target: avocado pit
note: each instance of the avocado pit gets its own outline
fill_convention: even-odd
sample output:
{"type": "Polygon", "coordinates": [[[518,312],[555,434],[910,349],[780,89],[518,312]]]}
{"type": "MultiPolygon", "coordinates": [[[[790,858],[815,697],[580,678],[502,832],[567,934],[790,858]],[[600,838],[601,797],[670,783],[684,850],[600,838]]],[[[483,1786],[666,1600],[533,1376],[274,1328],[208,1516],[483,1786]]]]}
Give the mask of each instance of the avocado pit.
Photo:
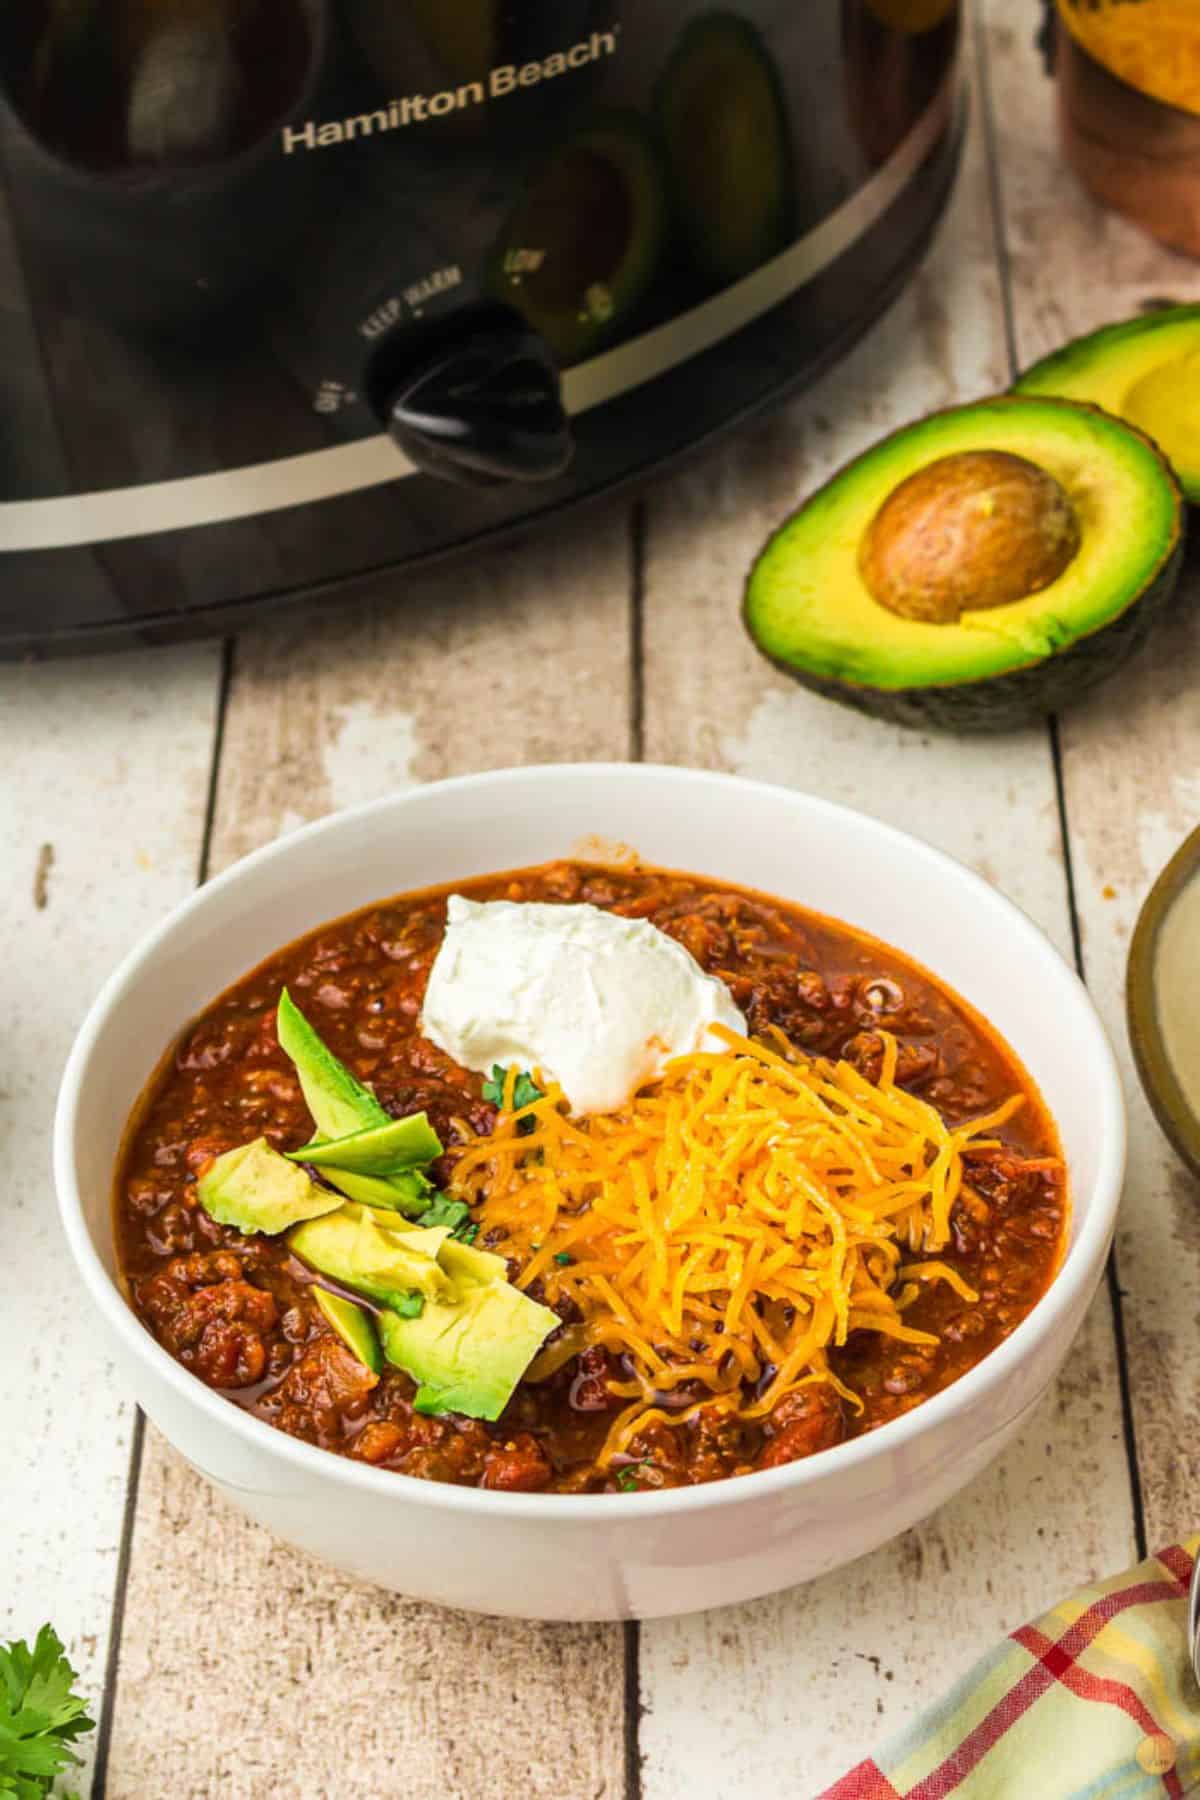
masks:
{"type": "Polygon", "coordinates": [[[1062,575],[1077,555],[1083,539],[1078,518],[1068,494],[1051,474],[1026,458],[1007,451],[962,451],[931,462],[900,483],[882,504],[863,537],[859,555],[859,571],[874,601],[904,619],[935,624],[956,624],[965,612],[1012,604],[1044,590],[1062,575]]]}

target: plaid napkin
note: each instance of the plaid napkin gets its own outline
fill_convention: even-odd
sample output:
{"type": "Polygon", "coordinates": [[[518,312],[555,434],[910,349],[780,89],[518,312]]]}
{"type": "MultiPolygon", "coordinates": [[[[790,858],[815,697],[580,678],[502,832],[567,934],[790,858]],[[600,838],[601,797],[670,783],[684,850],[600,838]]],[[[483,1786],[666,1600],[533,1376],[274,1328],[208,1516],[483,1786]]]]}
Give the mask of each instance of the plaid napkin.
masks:
{"type": "Polygon", "coordinates": [[[1200,1792],[1200,1701],[1187,1646],[1187,1595],[1200,1536],[1169,1547],[1132,1570],[1077,1592],[1033,1624],[1021,1627],[980,1661],[941,1701],[823,1794],[817,1800],[1104,1800],[1157,1800],[1200,1792]]]}

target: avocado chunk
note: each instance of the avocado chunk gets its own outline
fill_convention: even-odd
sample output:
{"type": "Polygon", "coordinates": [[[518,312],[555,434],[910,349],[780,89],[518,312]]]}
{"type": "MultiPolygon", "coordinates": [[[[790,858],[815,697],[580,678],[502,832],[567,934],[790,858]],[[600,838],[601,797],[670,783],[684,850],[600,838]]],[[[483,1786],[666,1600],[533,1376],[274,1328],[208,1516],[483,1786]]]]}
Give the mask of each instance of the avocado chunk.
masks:
{"type": "MultiPolygon", "coordinates": [[[[440,1154],[442,1146],[423,1115],[414,1115],[429,1135],[423,1136],[420,1125],[395,1120],[327,1047],[284,988],[277,1008],[277,1033],[280,1045],[295,1065],[302,1091],[317,1128],[316,1136],[299,1152],[291,1153],[297,1161],[316,1164],[313,1152],[333,1140],[383,1133],[399,1123],[398,1139],[406,1144],[436,1146],[423,1161],[440,1154]]],[[[413,1167],[393,1175],[330,1165],[325,1178],[348,1198],[364,1204],[387,1206],[405,1213],[419,1213],[427,1203],[433,1185],[413,1167]]]]}
{"type": "Polygon", "coordinates": [[[364,1205],[389,1209],[396,1213],[416,1218],[427,1208],[436,1191],[432,1183],[419,1171],[411,1170],[397,1176],[384,1178],[355,1173],[331,1167],[322,1168],[322,1177],[347,1198],[364,1205]]]}
{"type": "Polygon", "coordinates": [[[334,1212],[299,1226],[290,1234],[289,1243],[295,1254],[321,1274],[384,1305],[409,1304],[414,1294],[427,1301],[454,1297],[454,1284],[437,1260],[449,1234],[444,1227],[393,1229],[385,1214],[347,1202],[334,1212]]]}
{"type": "Polygon", "coordinates": [[[451,1237],[443,1246],[439,1259],[443,1267],[460,1290],[466,1285],[486,1285],[507,1280],[507,1264],[504,1258],[460,1242],[451,1237]]]}
{"type": "Polygon", "coordinates": [[[1060,709],[1127,661],[1166,606],[1179,572],[1183,537],[1183,496],[1167,462],[1147,436],[1098,409],[1057,399],[1022,395],[996,398],[938,413],[894,433],[838,473],[774,533],[750,570],[744,602],[745,623],[757,647],[786,671],[819,693],[899,723],[961,730],[1010,729],[1060,709]],[[903,505],[906,486],[918,477],[931,512],[903,505]],[[1011,596],[1008,565],[1024,567],[1024,597],[1011,596]],[[896,578],[885,593],[880,569],[896,578]]]}
{"type": "Polygon", "coordinates": [[[464,1287],[453,1303],[430,1301],[418,1318],[401,1318],[385,1312],[378,1321],[385,1358],[405,1371],[418,1383],[415,1408],[426,1413],[454,1412],[489,1421],[499,1417],[548,1333],[560,1323],[557,1315],[503,1280],[464,1287]]]}
{"type": "MultiPolygon", "coordinates": [[[[462,1242],[447,1234],[438,1252],[438,1262],[456,1286],[507,1280],[507,1264],[505,1259],[462,1242]]],[[[375,1221],[383,1228],[391,1231],[410,1234],[434,1229],[405,1221],[388,1212],[377,1212],[375,1221]]]]}
{"type": "Polygon", "coordinates": [[[319,1136],[307,1145],[288,1153],[290,1159],[323,1169],[327,1167],[346,1173],[357,1173],[377,1177],[388,1177],[427,1165],[442,1153],[443,1145],[429,1124],[425,1113],[421,1112],[337,1138],[319,1136]]]}
{"type": "Polygon", "coordinates": [[[313,1289],[313,1297],[319,1309],[332,1328],[354,1355],[376,1376],[382,1372],[383,1360],[378,1337],[370,1316],[364,1308],[341,1296],[318,1286],[313,1289]]]}
{"type": "Polygon", "coordinates": [[[656,86],[655,108],[665,149],[673,208],[692,262],[709,283],[719,288],[740,279],[784,249],[792,234],[793,154],[784,94],[774,62],[758,32],[740,16],[718,10],[694,19],[682,34],[656,86]]]}
{"type": "Polygon", "coordinates": [[[1200,506],[1200,303],[1164,308],[1077,339],[1025,371],[1016,385],[1018,392],[1087,401],[1120,416],[1153,438],[1173,465],[1189,502],[1200,506]]]}
{"type": "Polygon", "coordinates": [[[198,1201],[212,1219],[248,1234],[277,1235],[294,1226],[331,1213],[343,1204],[340,1196],[319,1185],[261,1138],[217,1156],[196,1184],[198,1201]]]}
{"type": "Polygon", "coordinates": [[[490,260],[488,285],[493,295],[517,310],[550,346],[564,366],[592,355],[630,327],[659,270],[666,239],[666,194],[659,152],[647,125],[633,112],[609,111],[594,115],[589,125],[561,143],[533,174],[501,230],[490,260]]]}
{"type": "Polygon", "coordinates": [[[304,1097],[321,1137],[337,1139],[391,1123],[389,1113],[330,1050],[292,1000],[285,987],[278,1003],[276,1030],[281,1047],[294,1064],[304,1097]]]}

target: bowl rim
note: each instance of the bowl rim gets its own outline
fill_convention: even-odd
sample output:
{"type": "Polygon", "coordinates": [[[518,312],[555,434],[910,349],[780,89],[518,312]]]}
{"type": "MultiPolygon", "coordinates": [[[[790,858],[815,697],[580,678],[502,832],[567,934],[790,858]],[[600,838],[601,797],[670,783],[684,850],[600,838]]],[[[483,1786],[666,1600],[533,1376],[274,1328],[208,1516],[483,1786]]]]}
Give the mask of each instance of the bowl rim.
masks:
{"type": "Polygon", "coordinates": [[[1159,943],[1163,927],[1180,895],[1200,876],[1200,826],[1184,838],[1154,881],[1138,913],[1129,947],[1125,988],[1127,1027],[1135,1067],[1154,1116],[1172,1148],[1193,1174],[1200,1174],[1200,1118],[1184,1093],[1167,1050],[1158,1008],[1156,974],[1159,943]]]}
{"type": "Polygon", "coordinates": [[[1124,1182],[1127,1130],[1124,1097],[1112,1043],[1084,983],[1040,927],[1013,900],[957,859],[918,837],[860,810],[791,787],[724,772],[653,763],[585,762],[527,765],[449,777],[333,812],[257,849],[185,897],[129,951],[101,987],[76,1035],[61,1080],[54,1119],[53,1162],[60,1217],[73,1257],[94,1303],[124,1346],[182,1400],[234,1437],[303,1473],[364,1492],[488,1519],[577,1521],[581,1526],[620,1519],[648,1519],[760,1501],[805,1488],[896,1450],[962,1413],[1003,1381],[1060,1327],[1108,1249],[1124,1182]],[[247,875],[351,821],[390,811],[432,792],[459,792],[540,780],[613,778],[634,785],[648,777],[676,782],[682,787],[724,787],[806,807],[814,814],[865,825],[903,854],[921,853],[939,871],[996,907],[1031,953],[1057,965],[1091,1035],[1096,1070],[1095,1113],[1100,1132],[1097,1170],[1087,1212],[1047,1291],[1006,1340],[949,1386],[873,1431],[791,1464],[700,1485],[615,1496],[506,1493],[430,1481],[354,1461],[287,1434],[231,1403],[170,1356],[137,1318],[95,1250],[86,1221],[72,1154],[76,1115],[96,1038],[174,929],[247,875]]]}

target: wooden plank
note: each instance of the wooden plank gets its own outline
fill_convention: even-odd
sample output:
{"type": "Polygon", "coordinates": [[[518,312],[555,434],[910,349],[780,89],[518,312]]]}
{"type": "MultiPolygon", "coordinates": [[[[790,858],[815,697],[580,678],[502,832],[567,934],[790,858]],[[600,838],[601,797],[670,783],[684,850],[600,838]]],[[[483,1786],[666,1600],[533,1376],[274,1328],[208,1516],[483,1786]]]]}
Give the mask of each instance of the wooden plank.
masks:
{"type": "Polygon", "coordinates": [[[0,1264],[0,1367],[5,1371],[4,1581],[0,1599],[0,1636],[30,1636],[49,1618],[67,1643],[86,1693],[98,1700],[103,1687],[124,1509],[134,1407],[112,1371],[98,1319],[76,1298],[52,1196],[49,1140],[58,1074],[86,1007],[115,962],[194,884],[203,832],[219,665],[214,647],[129,654],[104,659],[0,668],[0,932],[6,945],[4,1068],[0,1076],[0,1156],[7,1174],[0,1206],[5,1248],[0,1264]]]}
{"type": "MultiPolygon", "coordinates": [[[[1129,937],[1146,891],[1181,839],[1200,822],[1200,625],[1200,563],[1194,555],[1172,614],[1136,663],[1062,720],[1064,779],[1086,972],[1122,1057],[1131,1115],[1130,1173],[1117,1240],[1134,1422],[1148,1536],[1151,1546],[1193,1529],[1200,1472],[1200,1344],[1196,1336],[1195,1295],[1200,1278],[1200,1219],[1196,1187],[1153,1123],[1128,1054],[1122,999],[1129,937]]],[[[1076,334],[1136,313],[1157,300],[1200,301],[1200,266],[1159,248],[1131,225],[1098,209],[1065,172],[1058,178],[1054,126],[1031,44],[1007,28],[1005,0],[990,0],[991,77],[1004,175],[1005,223],[1012,261],[1016,344],[1021,362],[1032,361],[1076,334]],[[1049,170],[1054,192],[1053,209],[1045,206],[1049,170]]]]}
{"type": "MultiPolygon", "coordinates": [[[[157,1794],[275,1800],[284,1768],[289,1795],[405,1794],[415,1800],[509,1794],[614,1798],[622,1791],[624,1650],[620,1627],[521,1624],[440,1612],[351,1582],[297,1555],[233,1513],[150,1432],[138,1502],[110,1766],[109,1800],[157,1794]],[[528,1722],[536,1721],[537,1757],[530,1763],[528,1722]]],[[[293,619],[239,642],[227,721],[214,836],[214,867],[325,811],[453,771],[554,758],[626,757],[630,743],[629,531],[625,510],[607,508],[535,543],[412,580],[377,603],[338,609],[303,626],[293,619]]]]}
{"type": "MultiPolygon", "coordinates": [[[[647,757],[722,767],[787,783],[861,807],[935,842],[1005,888],[1069,953],[1070,931],[1052,761],[1043,728],[999,738],[958,740],[889,728],[805,693],[758,658],[741,629],[737,602],[748,561],[774,524],[835,467],[906,418],[1005,384],[1003,324],[992,247],[979,124],[951,216],[912,290],[850,360],[805,398],[651,499],[645,581],[645,736],[647,757]]],[[[691,1794],[738,1800],[768,1794],[812,1795],[935,1696],[998,1636],[1095,1571],[1131,1560],[1133,1531],[1109,1306],[1102,1293],[1057,1387],[1002,1461],[929,1522],[838,1575],[755,1604],[677,1621],[647,1623],[641,1631],[643,1793],[648,1800],[691,1794]]]]}

